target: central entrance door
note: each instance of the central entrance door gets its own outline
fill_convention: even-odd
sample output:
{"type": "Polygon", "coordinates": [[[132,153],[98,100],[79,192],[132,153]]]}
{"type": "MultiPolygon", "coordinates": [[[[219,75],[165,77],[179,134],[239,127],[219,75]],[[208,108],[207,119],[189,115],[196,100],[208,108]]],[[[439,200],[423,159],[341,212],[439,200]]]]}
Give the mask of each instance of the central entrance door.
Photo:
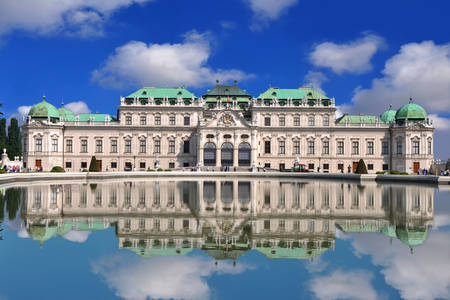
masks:
{"type": "Polygon", "coordinates": [[[249,143],[244,142],[240,144],[238,148],[238,162],[239,166],[250,166],[251,160],[251,147],[249,143]]]}
{"type": "Polygon", "coordinates": [[[209,142],[204,145],[204,165],[207,166],[216,166],[216,146],[214,143],[210,142],[209,142]]]}
{"type": "Polygon", "coordinates": [[[233,166],[233,154],[234,156],[233,144],[228,142],[226,142],[222,144],[221,153],[221,165],[224,166],[233,166]]]}
{"type": "Polygon", "coordinates": [[[358,162],[353,162],[352,169],[352,173],[355,173],[357,168],[358,162]]]}
{"type": "Polygon", "coordinates": [[[418,162],[413,162],[413,170],[414,174],[418,174],[416,173],[418,172],[420,167],[420,163],[418,162]]]}

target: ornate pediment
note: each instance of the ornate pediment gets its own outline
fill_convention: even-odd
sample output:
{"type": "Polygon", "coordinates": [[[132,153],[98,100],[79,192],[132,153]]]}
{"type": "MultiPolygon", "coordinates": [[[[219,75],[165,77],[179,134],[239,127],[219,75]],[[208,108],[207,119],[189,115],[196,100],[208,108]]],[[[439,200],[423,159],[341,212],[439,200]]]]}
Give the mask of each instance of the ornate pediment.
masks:
{"type": "Polygon", "coordinates": [[[226,127],[243,128],[247,128],[250,126],[244,118],[241,112],[229,111],[220,111],[222,112],[213,113],[210,119],[205,126],[206,127],[226,127]]]}

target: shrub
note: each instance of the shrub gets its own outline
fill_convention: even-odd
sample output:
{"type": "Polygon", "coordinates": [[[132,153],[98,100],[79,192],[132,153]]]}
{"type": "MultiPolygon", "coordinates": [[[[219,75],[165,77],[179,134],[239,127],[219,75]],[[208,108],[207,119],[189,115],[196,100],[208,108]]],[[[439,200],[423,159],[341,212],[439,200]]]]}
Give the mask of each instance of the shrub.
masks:
{"type": "Polygon", "coordinates": [[[98,164],[96,159],[95,156],[92,156],[89,168],[89,172],[100,172],[98,164]]]}
{"type": "Polygon", "coordinates": [[[152,169],[148,169],[147,171],[150,172],[154,172],[156,170],[152,169]]]}
{"type": "Polygon", "coordinates": [[[0,174],[5,174],[7,171],[3,168],[0,169],[0,174]]]}
{"type": "Polygon", "coordinates": [[[170,169],[165,169],[166,172],[170,171],[169,172],[173,170],[170,169]]]}
{"type": "Polygon", "coordinates": [[[90,188],[93,192],[94,191],[97,189],[97,184],[90,184],[90,188]]]}
{"type": "Polygon", "coordinates": [[[162,168],[158,168],[157,171],[160,172],[164,170],[162,168]]]}
{"type": "Polygon", "coordinates": [[[82,172],[88,172],[88,170],[87,169],[83,169],[82,172]]]}
{"type": "Polygon", "coordinates": [[[357,165],[357,167],[355,173],[358,174],[368,174],[366,165],[363,159],[360,159],[357,165]]]}
{"type": "Polygon", "coordinates": [[[377,171],[376,174],[378,175],[382,175],[386,173],[383,171],[377,171]]]}
{"type": "Polygon", "coordinates": [[[395,170],[391,170],[390,169],[389,174],[396,175],[400,175],[400,171],[395,170]]]}
{"type": "Polygon", "coordinates": [[[50,172],[65,172],[65,171],[62,167],[58,166],[54,166],[51,170],[50,172]]]}
{"type": "Polygon", "coordinates": [[[398,174],[403,175],[409,175],[409,173],[407,172],[401,172],[398,174]]]}

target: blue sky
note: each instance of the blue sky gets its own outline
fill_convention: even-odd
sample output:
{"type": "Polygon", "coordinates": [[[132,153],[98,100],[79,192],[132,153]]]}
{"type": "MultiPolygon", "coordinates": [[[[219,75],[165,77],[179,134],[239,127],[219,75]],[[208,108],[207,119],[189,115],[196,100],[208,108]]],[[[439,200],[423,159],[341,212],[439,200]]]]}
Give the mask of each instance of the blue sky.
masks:
{"type": "Polygon", "coordinates": [[[2,90],[0,100],[8,116],[22,114],[45,94],[50,102],[57,105],[63,101],[76,111],[107,112],[115,115],[120,95],[126,95],[142,86],[186,86],[198,96],[213,86],[217,78],[222,82],[238,80],[240,86],[255,96],[271,86],[293,88],[303,85],[311,85],[337,100],[341,111],[353,113],[380,114],[391,104],[396,108],[406,103],[411,96],[430,113],[436,127],[436,153],[439,158],[448,158],[450,144],[445,137],[450,131],[450,27],[448,23],[449,1],[443,1],[275,0],[186,1],[182,0],[18,0],[14,1],[0,0],[0,79],[2,90]]]}

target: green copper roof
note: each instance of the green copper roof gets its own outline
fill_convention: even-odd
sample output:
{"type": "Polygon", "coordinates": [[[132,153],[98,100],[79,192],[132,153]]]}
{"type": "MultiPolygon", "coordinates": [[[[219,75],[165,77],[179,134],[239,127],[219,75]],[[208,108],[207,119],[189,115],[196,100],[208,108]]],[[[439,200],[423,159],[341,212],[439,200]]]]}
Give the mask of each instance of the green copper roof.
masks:
{"type": "Polygon", "coordinates": [[[270,88],[256,98],[261,99],[271,99],[275,98],[280,99],[285,99],[289,98],[296,99],[329,99],[328,97],[310,88],[287,89],[274,88],[270,88]]]}
{"type": "Polygon", "coordinates": [[[91,120],[91,117],[93,122],[105,122],[105,120],[112,121],[116,120],[113,117],[108,114],[78,114],[77,117],[79,122],[87,122],[91,120]]]}
{"type": "Polygon", "coordinates": [[[62,107],[58,109],[58,110],[60,117],[61,121],[70,121],[70,122],[75,120],[75,116],[73,112],[64,107],[62,107]]]}
{"type": "Polygon", "coordinates": [[[30,110],[28,114],[28,116],[35,117],[40,117],[45,118],[49,117],[54,118],[59,118],[60,116],[58,110],[51,104],[47,102],[46,103],[45,96],[41,103],[39,103],[33,106],[30,110]]]}
{"type": "Polygon", "coordinates": [[[425,110],[419,105],[411,102],[409,103],[404,105],[399,108],[396,113],[395,118],[398,120],[408,119],[417,120],[423,120],[427,118],[427,114],[425,110]]]}
{"type": "Polygon", "coordinates": [[[270,259],[311,259],[320,255],[328,250],[328,248],[313,249],[301,248],[279,248],[281,247],[273,248],[258,247],[254,249],[263,254],[270,259]]]}
{"type": "Polygon", "coordinates": [[[405,244],[411,247],[419,246],[420,245],[426,240],[428,232],[427,231],[425,227],[413,228],[408,228],[403,225],[399,226],[397,226],[396,230],[396,234],[399,239],[405,244]]]}
{"type": "Polygon", "coordinates": [[[350,222],[348,223],[344,221],[337,221],[336,224],[341,231],[348,233],[363,233],[361,232],[367,233],[371,233],[378,232],[378,230],[376,224],[374,223],[360,224],[362,223],[358,221],[354,222],[350,222]]]}
{"type": "Polygon", "coordinates": [[[384,113],[380,115],[380,120],[383,122],[387,123],[391,122],[395,120],[396,111],[391,109],[388,110],[384,112],[384,113]]]}
{"type": "Polygon", "coordinates": [[[392,238],[396,238],[397,236],[395,229],[395,227],[390,225],[388,226],[386,226],[381,229],[381,233],[387,236],[392,238]]]}
{"type": "Polygon", "coordinates": [[[236,97],[240,96],[243,97],[251,98],[251,94],[250,96],[245,90],[243,90],[236,85],[216,85],[212,90],[208,90],[206,94],[203,95],[204,98],[222,96],[226,97],[230,96],[231,97],[235,96],[236,97]]]}
{"type": "Polygon", "coordinates": [[[354,124],[359,124],[363,123],[364,124],[375,124],[377,119],[377,117],[376,116],[362,115],[352,115],[344,114],[341,118],[337,119],[337,124],[347,124],[345,123],[354,124]]]}
{"type": "Polygon", "coordinates": [[[150,98],[152,97],[156,99],[159,98],[187,98],[191,99],[192,97],[196,98],[194,94],[184,88],[163,88],[145,87],[127,96],[126,98],[135,98],[133,97],[142,98],[150,98]]]}
{"type": "Polygon", "coordinates": [[[134,252],[140,256],[148,258],[152,257],[165,256],[182,256],[186,255],[191,252],[194,248],[182,248],[178,249],[174,248],[151,248],[137,247],[139,248],[124,247],[124,249],[130,250],[134,252]]]}

